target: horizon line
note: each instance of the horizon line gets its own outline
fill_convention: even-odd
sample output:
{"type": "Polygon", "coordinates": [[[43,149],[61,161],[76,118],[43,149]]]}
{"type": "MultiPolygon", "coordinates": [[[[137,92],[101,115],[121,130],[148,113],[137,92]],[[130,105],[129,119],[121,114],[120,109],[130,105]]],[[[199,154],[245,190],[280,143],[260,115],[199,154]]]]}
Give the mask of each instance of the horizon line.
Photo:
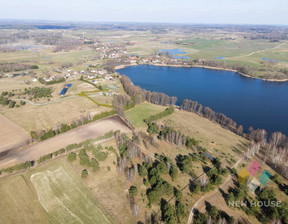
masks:
{"type": "Polygon", "coordinates": [[[281,26],[283,27],[288,26],[288,24],[275,24],[247,23],[205,23],[207,22],[201,23],[196,23],[188,22],[190,23],[180,22],[156,22],[158,21],[152,22],[138,21],[134,22],[130,21],[80,21],[64,20],[60,20],[40,19],[28,19],[12,18],[14,19],[8,18],[0,18],[0,22],[6,21],[9,22],[18,22],[16,21],[23,22],[32,22],[53,23],[63,23],[86,24],[90,23],[97,24],[110,24],[114,23],[129,24],[152,24],[179,25],[210,25],[239,26],[281,26]]]}

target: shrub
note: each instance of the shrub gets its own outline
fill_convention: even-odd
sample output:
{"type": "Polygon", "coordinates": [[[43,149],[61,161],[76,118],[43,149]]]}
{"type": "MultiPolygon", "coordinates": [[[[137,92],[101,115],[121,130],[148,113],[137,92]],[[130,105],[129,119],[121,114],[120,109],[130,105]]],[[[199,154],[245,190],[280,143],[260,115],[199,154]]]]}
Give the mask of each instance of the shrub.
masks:
{"type": "Polygon", "coordinates": [[[36,162],[32,161],[27,161],[24,163],[16,164],[16,165],[6,168],[2,169],[0,172],[1,175],[1,171],[4,172],[8,173],[12,173],[13,171],[17,171],[26,169],[31,167],[35,165],[33,164],[36,162]]]}
{"type": "Polygon", "coordinates": [[[90,164],[89,157],[84,149],[81,149],[79,152],[78,157],[79,155],[80,161],[80,165],[86,166],[90,166],[90,164]]]}
{"type": "Polygon", "coordinates": [[[147,171],[146,168],[140,165],[139,164],[138,172],[139,176],[144,177],[147,175],[147,171]]]}
{"type": "Polygon", "coordinates": [[[132,197],[136,196],[138,192],[138,191],[137,187],[133,186],[131,186],[129,190],[129,195],[132,197]]]}
{"type": "Polygon", "coordinates": [[[92,166],[93,172],[99,171],[98,170],[100,169],[98,161],[94,158],[92,158],[90,164],[91,168],[92,166]]]}
{"type": "Polygon", "coordinates": [[[108,152],[95,151],[97,152],[93,152],[93,154],[96,158],[97,159],[100,161],[104,161],[107,157],[108,156],[108,152]]]}
{"type": "Polygon", "coordinates": [[[165,174],[163,175],[168,174],[168,169],[166,163],[162,161],[163,162],[160,162],[157,166],[157,168],[160,174],[165,174]]]}
{"type": "Polygon", "coordinates": [[[37,162],[40,164],[41,163],[46,161],[47,160],[52,159],[53,154],[51,153],[40,157],[37,162]]]}
{"type": "Polygon", "coordinates": [[[86,179],[88,175],[88,172],[85,168],[82,172],[81,177],[84,179],[86,179]]]}
{"type": "Polygon", "coordinates": [[[40,138],[41,141],[43,141],[47,139],[55,136],[55,132],[51,129],[50,130],[44,133],[40,138]]]}
{"type": "Polygon", "coordinates": [[[178,171],[174,166],[175,165],[171,166],[170,171],[170,173],[169,173],[172,179],[174,180],[176,177],[177,179],[178,171]]]}
{"type": "Polygon", "coordinates": [[[75,161],[77,157],[77,154],[73,152],[72,152],[68,154],[67,158],[69,162],[75,161]]]}
{"type": "Polygon", "coordinates": [[[65,153],[65,149],[63,148],[61,149],[60,149],[54,152],[53,155],[55,156],[59,156],[57,155],[61,154],[65,153]]]}
{"type": "Polygon", "coordinates": [[[151,184],[149,182],[145,177],[143,180],[144,185],[147,187],[151,184]]]}

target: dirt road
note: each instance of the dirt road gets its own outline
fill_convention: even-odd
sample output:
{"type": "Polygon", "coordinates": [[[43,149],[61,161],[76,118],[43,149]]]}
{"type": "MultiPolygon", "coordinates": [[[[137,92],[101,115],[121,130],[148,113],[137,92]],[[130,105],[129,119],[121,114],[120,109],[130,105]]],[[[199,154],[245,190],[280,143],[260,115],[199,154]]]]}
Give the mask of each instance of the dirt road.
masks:
{"type": "MultiPolygon", "coordinates": [[[[221,202],[224,208],[229,208],[230,207],[226,206],[226,203],[221,193],[219,190],[220,189],[224,191],[225,189],[227,190],[229,186],[233,185],[232,176],[233,175],[229,175],[223,183],[217,188],[211,192],[208,193],[202,196],[193,206],[190,212],[188,219],[187,224],[191,224],[193,222],[193,218],[194,212],[196,209],[200,211],[201,212],[205,212],[206,207],[205,206],[205,201],[212,198],[215,200],[213,201],[217,201],[216,198],[218,198],[223,199],[221,202]]],[[[235,168],[241,163],[242,159],[241,157],[231,168],[235,168]]],[[[245,219],[242,220],[242,217],[238,217],[236,213],[235,218],[239,218],[239,220],[241,219],[243,223],[247,223],[245,219]]],[[[219,210],[219,205],[217,202],[217,206],[219,210]]],[[[225,211],[224,209],[222,210],[225,211]]]]}
{"type": "Polygon", "coordinates": [[[111,117],[94,122],[88,124],[80,127],[46,140],[42,142],[27,146],[26,148],[20,149],[16,149],[5,151],[0,154],[0,169],[7,167],[30,160],[37,160],[41,156],[46,154],[51,153],[57,150],[65,147],[70,144],[74,143],[78,143],[87,139],[95,138],[101,136],[110,131],[114,131],[119,130],[122,132],[128,132],[131,130],[127,125],[119,116],[116,115],[111,117]]]}

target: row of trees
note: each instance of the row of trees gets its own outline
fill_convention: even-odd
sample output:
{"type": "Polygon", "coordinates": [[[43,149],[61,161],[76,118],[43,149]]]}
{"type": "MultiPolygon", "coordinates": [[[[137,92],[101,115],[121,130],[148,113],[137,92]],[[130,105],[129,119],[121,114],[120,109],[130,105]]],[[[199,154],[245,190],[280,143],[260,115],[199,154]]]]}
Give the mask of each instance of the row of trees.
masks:
{"type": "Polygon", "coordinates": [[[173,106],[169,106],[171,107],[165,109],[164,111],[151,116],[149,118],[145,119],[144,120],[145,123],[150,123],[157,120],[167,116],[173,114],[175,110],[173,106]]]}
{"type": "Polygon", "coordinates": [[[0,176],[3,173],[13,173],[14,171],[18,171],[26,169],[31,167],[34,166],[35,162],[34,160],[30,161],[27,161],[24,163],[17,164],[13,166],[0,170],[0,176]]]}
{"type": "MultiPolygon", "coordinates": [[[[73,152],[70,152],[71,151],[75,149],[79,149],[83,147],[87,150],[92,150],[93,146],[95,146],[91,143],[95,140],[88,140],[78,143],[74,143],[69,145],[65,148],[62,148],[52,153],[47,154],[40,157],[37,161],[38,164],[42,163],[53,158],[70,151],[67,157],[69,162],[76,160],[77,156],[77,154],[73,152]]],[[[27,161],[24,163],[17,164],[13,166],[0,170],[0,174],[5,173],[11,173],[15,171],[18,171],[26,169],[31,167],[35,165],[35,161],[33,160],[31,161],[27,161]]],[[[98,137],[96,140],[106,139],[111,137],[114,135],[114,131],[110,131],[103,136],[98,137]]],[[[95,161],[91,161],[90,164],[93,168],[98,166],[96,164],[95,166],[95,161]]],[[[114,148],[110,146],[109,149],[107,146],[107,150],[114,151],[116,150],[114,148]]],[[[96,150],[99,150],[103,148],[98,146],[96,150]]],[[[106,155],[105,159],[108,156],[106,155]]]]}
{"type": "Polygon", "coordinates": [[[17,63],[1,63],[0,66],[0,72],[10,72],[21,71],[31,69],[36,69],[39,67],[37,66],[29,65],[17,63]]]}
{"type": "Polygon", "coordinates": [[[66,132],[70,130],[78,127],[88,123],[94,121],[105,118],[112,115],[116,114],[117,113],[113,110],[111,111],[109,111],[103,112],[94,116],[93,119],[90,114],[91,113],[87,113],[87,114],[85,117],[83,116],[82,115],[80,119],[76,119],[70,124],[58,124],[56,128],[54,130],[50,129],[47,131],[41,130],[43,131],[31,131],[30,134],[33,139],[43,141],[56,135],[66,132]]]}
{"type": "Polygon", "coordinates": [[[280,132],[274,132],[268,137],[267,131],[261,129],[253,130],[253,128],[249,128],[249,132],[246,137],[252,142],[247,149],[246,154],[247,160],[252,156],[257,155],[262,157],[264,163],[269,163],[274,166],[275,170],[277,168],[280,173],[285,177],[288,178],[288,140],[286,136],[280,132]]]}
{"type": "Polygon", "coordinates": [[[117,169],[120,174],[124,171],[128,180],[132,181],[137,172],[137,167],[133,166],[133,165],[129,167],[129,163],[130,159],[137,157],[140,161],[150,162],[151,161],[151,157],[142,152],[140,148],[136,143],[142,141],[139,139],[141,135],[135,135],[138,137],[134,138],[132,142],[125,134],[121,133],[118,131],[115,132],[115,137],[119,151],[120,155],[117,159],[117,169]]]}
{"type": "Polygon", "coordinates": [[[230,118],[225,115],[221,113],[217,113],[210,108],[208,107],[202,107],[204,106],[198,103],[198,102],[186,99],[182,102],[181,109],[183,109],[183,110],[195,113],[208,119],[213,122],[220,124],[222,127],[230,130],[240,135],[242,135],[243,131],[243,126],[241,125],[237,125],[237,123],[230,118]]]}
{"type": "Polygon", "coordinates": [[[243,133],[243,126],[239,125],[230,118],[221,113],[217,113],[208,107],[204,107],[197,102],[190,100],[185,99],[181,105],[181,109],[191,112],[195,113],[208,119],[213,122],[220,124],[222,127],[227,129],[252,141],[250,146],[247,149],[246,157],[249,158],[259,153],[261,148],[264,153],[263,159],[264,163],[269,159],[275,166],[275,168],[279,166],[281,173],[288,178],[288,161],[287,157],[288,153],[288,139],[285,135],[280,132],[274,132],[269,137],[267,131],[263,129],[254,130],[251,126],[248,130],[250,131],[247,133],[243,133]]]}
{"type": "Polygon", "coordinates": [[[138,104],[146,100],[147,101],[154,104],[167,106],[171,105],[175,105],[176,101],[177,101],[177,97],[170,97],[167,95],[163,93],[156,92],[152,92],[145,90],[142,89],[138,86],[134,86],[134,85],[128,77],[124,75],[120,76],[120,80],[122,84],[125,91],[129,96],[134,98],[136,104],[138,104]]]}
{"type": "Polygon", "coordinates": [[[148,124],[147,122],[148,128],[147,130],[149,134],[150,133],[157,134],[158,139],[163,140],[164,140],[170,143],[175,144],[179,147],[183,147],[183,146],[187,147],[193,150],[198,143],[195,139],[190,137],[183,134],[179,131],[177,131],[170,127],[163,125],[157,125],[157,124],[153,122],[149,122],[148,124]]]}

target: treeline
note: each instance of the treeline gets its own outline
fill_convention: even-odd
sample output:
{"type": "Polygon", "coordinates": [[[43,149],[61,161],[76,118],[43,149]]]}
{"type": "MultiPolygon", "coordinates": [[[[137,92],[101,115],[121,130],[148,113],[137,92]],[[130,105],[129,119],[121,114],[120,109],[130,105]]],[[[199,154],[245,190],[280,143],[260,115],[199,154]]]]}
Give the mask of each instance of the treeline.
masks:
{"type": "MultiPolygon", "coordinates": [[[[235,64],[230,64],[232,63],[227,64],[225,61],[221,60],[204,60],[196,59],[192,61],[194,62],[193,63],[197,65],[211,67],[221,68],[230,70],[234,70],[245,75],[256,77],[259,72],[261,72],[261,77],[267,79],[283,79],[287,78],[287,69],[283,68],[279,68],[278,66],[272,66],[277,62],[269,61],[263,61],[264,66],[261,69],[252,67],[247,65],[235,64]]],[[[188,62],[187,65],[189,65],[188,62]]]]}
{"type": "Polygon", "coordinates": [[[220,124],[223,128],[227,129],[239,135],[243,135],[243,126],[241,125],[237,125],[237,123],[230,118],[225,115],[221,113],[218,113],[212,110],[211,108],[207,107],[202,107],[204,106],[198,103],[198,102],[186,99],[185,99],[181,105],[181,109],[187,111],[195,113],[208,119],[213,122],[220,124]]]}
{"type": "Polygon", "coordinates": [[[0,63],[0,72],[12,72],[25,70],[32,69],[36,69],[39,67],[36,65],[28,65],[17,63],[0,63]]]}
{"type": "MultiPolygon", "coordinates": [[[[71,144],[52,153],[47,154],[40,157],[37,161],[38,164],[42,163],[53,158],[65,153],[71,151],[75,149],[79,149],[83,147],[86,150],[91,150],[96,147],[92,144],[92,143],[99,140],[106,139],[110,138],[114,136],[114,131],[109,131],[111,132],[104,133],[106,134],[95,139],[90,139],[83,141],[79,143],[75,143],[71,144]]],[[[13,166],[0,170],[0,175],[3,173],[12,173],[15,171],[19,171],[27,169],[34,166],[36,164],[34,160],[30,161],[27,161],[23,163],[17,164],[13,166]]],[[[76,153],[72,152],[68,154],[68,160],[71,161],[75,160],[77,156],[76,153]]],[[[108,150],[113,152],[117,151],[112,147],[111,146],[106,148],[108,150]]],[[[100,146],[98,145],[96,150],[94,151],[98,151],[102,149],[102,148],[101,144],[100,146]]],[[[107,157],[107,153],[105,153],[104,158],[102,154],[100,155],[102,160],[107,157]]]]}
{"type": "Polygon", "coordinates": [[[179,131],[177,131],[170,127],[163,125],[160,126],[155,123],[150,122],[150,123],[146,124],[148,125],[148,130],[147,128],[148,133],[152,133],[156,134],[158,139],[167,141],[168,142],[176,145],[179,147],[181,147],[186,146],[186,147],[191,149],[195,149],[196,145],[197,147],[201,147],[199,146],[197,146],[198,143],[195,139],[185,135],[186,134],[183,134],[179,131]]]}
{"type": "Polygon", "coordinates": [[[4,91],[1,93],[0,98],[0,105],[7,106],[10,108],[19,107],[26,104],[25,102],[21,100],[19,105],[15,103],[17,102],[11,99],[8,98],[11,97],[15,95],[13,92],[15,91],[13,90],[12,92],[4,91]]]}
{"type": "Polygon", "coordinates": [[[124,75],[120,76],[120,80],[122,84],[125,91],[129,96],[134,98],[136,104],[138,104],[146,100],[147,101],[154,104],[166,106],[174,105],[177,101],[177,97],[170,97],[167,95],[163,93],[156,92],[152,92],[142,89],[138,86],[134,86],[134,85],[128,77],[124,75]]]}
{"type": "Polygon", "coordinates": [[[249,131],[246,136],[251,142],[250,146],[247,149],[246,156],[248,159],[252,156],[256,155],[260,157],[263,161],[269,165],[274,167],[277,171],[279,173],[288,179],[288,161],[287,157],[288,153],[288,137],[280,132],[274,132],[269,136],[266,130],[260,129],[255,130],[250,126],[249,131]]]}
{"type": "Polygon", "coordinates": [[[120,175],[124,171],[126,178],[127,176],[127,180],[132,181],[134,177],[137,173],[137,167],[132,164],[129,165],[129,160],[136,157],[137,158],[141,161],[147,162],[148,163],[152,161],[151,157],[142,152],[140,148],[136,143],[137,143],[141,142],[141,138],[140,134],[134,132],[134,136],[132,141],[124,134],[118,131],[116,132],[115,133],[115,137],[120,156],[117,157],[117,170],[120,175]]]}
{"type": "Polygon", "coordinates": [[[26,169],[31,167],[34,166],[35,162],[34,160],[30,161],[27,161],[24,163],[17,164],[13,166],[0,170],[0,174],[3,173],[13,173],[14,171],[18,171],[26,169]]]}
{"type": "MultiPolygon", "coordinates": [[[[275,166],[278,170],[284,177],[288,178],[288,162],[287,158],[288,152],[288,139],[283,133],[279,132],[274,132],[269,136],[266,130],[262,129],[258,129],[254,130],[251,126],[248,130],[248,133],[244,133],[243,126],[238,124],[230,118],[225,115],[221,113],[217,113],[208,107],[204,107],[197,102],[190,100],[185,99],[181,105],[181,109],[187,111],[195,113],[210,120],[211,121],[219,124],[224,128],[229,130],[251,141],[251,145],[247,149],[246,157],[249,158],[257,153],[259,156],[260,148],[264,154],[262,157],[265,163],[266,161],[275,166]]],[[[148,131],[150,127],[150,129],[155,130],[155,123],[151,126],[148,125],[148,131]]]]}
{"type": "Polygon", "coordinates": [[[90,122],[105,118],[112,115],[116,114],[116,111],[112,110],[113,111],[108,111],[95,115],[92,119],[90,114],[88,112],[86,117],[82,116],[80,119],[76,119],[70,124],[59,124],[57,128],[53,130],[51,129],[47,131],[42,131],[38,132],[34,131],[31,131],[30,134],[33,139],[43,141],[56,135],[67,132],[68,131],[83,125],[86,124],[90,123],[90,122]]]}
{"type": "Polygon", "coordinates": [[[24,89],[24,93],[22,94],[27,95],[29,95],[33,97],[35,99],[37,99],[46,97],[48,98],[53,96],[51,95],[53,91],[52,88],[38,87],[31,88],[31,87],[29,88],[28,89],[26,88],[24,89]]]}
{"type": "MultiPolygon", "coordinates": [[[[133,97],[132,99],[126,94],[122,94],[120,95],[115,95],[113,98],[112,104],[116,111],[118,115],[122,117],[122,118],[126,118],[125,112],[124,111],[134,107],[135,106],[135,102],[133,97]]],[[[127,122],[129,123],[128,119],[127,122]]]]}
{"type": "Polygon", "coordinates": [[[144,122],[147,123],[147,124],[162,118],[172,114],[176,111],[175,110],[173,106],[170,107],[165,109],[164,111],[157,114],[153,115],[146,119],[144,119],[144,122]]]}

